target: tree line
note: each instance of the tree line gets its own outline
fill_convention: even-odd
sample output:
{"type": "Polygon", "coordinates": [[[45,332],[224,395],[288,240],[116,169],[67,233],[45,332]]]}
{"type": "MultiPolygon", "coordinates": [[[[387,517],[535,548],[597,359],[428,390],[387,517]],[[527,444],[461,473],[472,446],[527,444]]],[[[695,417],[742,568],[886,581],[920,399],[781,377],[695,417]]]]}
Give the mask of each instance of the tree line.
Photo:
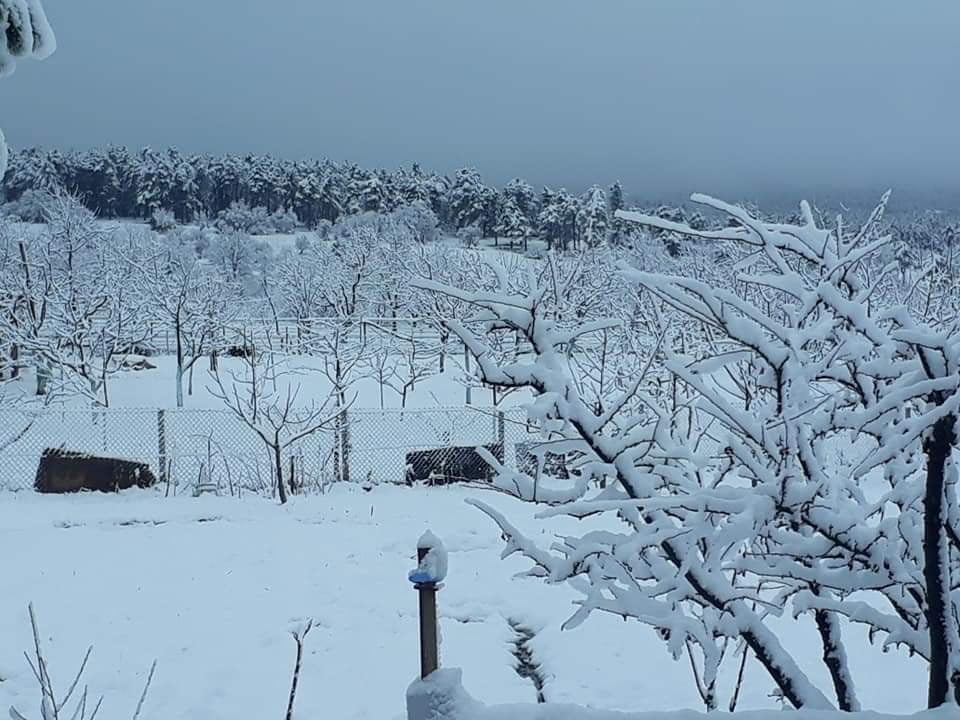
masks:
{"type": "Polygon", "coordinates": [[[303,227],[314,228],[323,221],[334,223],[343,216],[369,212],[389,212],[411,204],[425,205],[437,216],[440,226],[453,233],[473,231],[481,237],[505,238],[520,244],[535,236],[558,248],[595,247],[618,235],[619,225],[612,214],[626,206],[623,186],[617,181],[607,188],[593,186],[580,195],[561,189],[544,188],[538,192],[525,180],[516,178],[500,189],[487,184],[475,169],[464,168],[449,176],[423,170],[419,165],[394,170],[372,169],[326,160],[286,160],[263,155],[189,155],[175,149],[131,151],[120,146],[84,151],[29,148],[12,154],[2,187],[8,202],[20,201],[29,216],[31,194],[65,190],[102,218],[150,218],[160,211],[172,213],[179,223],[217,217],[235,207],[264,208],[267,213],[292,212],[303,227]]]}

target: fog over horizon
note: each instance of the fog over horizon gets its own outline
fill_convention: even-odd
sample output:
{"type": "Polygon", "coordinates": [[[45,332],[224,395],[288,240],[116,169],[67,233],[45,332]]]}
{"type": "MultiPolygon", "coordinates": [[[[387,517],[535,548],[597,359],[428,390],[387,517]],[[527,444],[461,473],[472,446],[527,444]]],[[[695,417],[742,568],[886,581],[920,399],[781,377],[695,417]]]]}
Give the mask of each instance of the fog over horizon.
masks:
{"type": "Polygon", "coordinates": [[[45,63],[24,63],[0,85],[0,120],[11,147],[176,146],[188,153],[267,153],[289,158],[323,157],[377,168],[419,164],[441,172],[475,166],[492,185],[520,176],[535,184],[576,189],[621,179],[631,196],[674,197],[700,191],[721,195],[793,199],[834,193],[858,199],[892,186],[896,197],[959,197],[960,42],[960,4],[929,0],[861,3],[679,0],[671,2],[541,0],[465,2],[355,0],[345,3],[287,0],[260,2],[173,0],[159,2],[47,0],[45,6],[59,39],[59,51],[45,63]]]}

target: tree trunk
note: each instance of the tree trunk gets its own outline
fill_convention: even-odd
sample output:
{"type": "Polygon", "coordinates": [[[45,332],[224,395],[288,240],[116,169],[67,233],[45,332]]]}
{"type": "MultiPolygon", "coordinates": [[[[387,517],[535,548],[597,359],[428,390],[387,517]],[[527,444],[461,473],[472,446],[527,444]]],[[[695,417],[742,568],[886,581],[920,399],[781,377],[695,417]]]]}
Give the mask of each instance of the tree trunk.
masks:
{"type": "MultiPolygon", "coordinates": [[[[835,613],[825,610],[816,610],[815,615],[815,621],[821,638],[822,650],[822,659],[830,674],[840,710],[847,712],[856,712],[860,710],[859,702],[856,696],[853,680],[850,674],[845,650],[842,641],[841,628],[835,613]]],[[[813,588],[814,594],[819,594],[818,590],[813,588]]]]}
{"type": "Polygon", "coordinates": [[[281,449],[278,436],[272,445],[274,456],[275,473],[280,503],[284,504],[288,501],[283,475],[283,469],[281,449]]]}
{"type": "Polygon", "coordinates": [[[178,365],[176,369],[176,403],[178,408],[182,408],[184,405],[183,380],[184,371],[178,360],[178,365]]]}
{"type": "Polygon", "coordinates": [[[177,362],[176,375],[176,397],[177,407],[181,409],[184,405],[183,392],[184,358],[183,341],[181,324],[179,314],[175,319],[176,345],[176,358],[177,362]]]}
{"type": "Polygon", "coordinates": [[[37,364],[36,371],[36,396],[45,396],[47,393],[47,386],[49,379],[49,371],[45,363],[42,361],[37,364]]]}
{"type": "Polygon", "coordinates": [[[954,667],[957,629],[953,624],[950,590],[951,584],[948,539],[946,534],[947,510],[945,502],[946,466],[956,440],[955,431],[957,416],[949,415],[937,421],[924,444],[927,466],[924,502],[924,576],[927,603],[926,612],[930,643],[930,668],[928,698],[928,708],[936,708],[952,700],[954,677],[958,670],[954,667]]]}

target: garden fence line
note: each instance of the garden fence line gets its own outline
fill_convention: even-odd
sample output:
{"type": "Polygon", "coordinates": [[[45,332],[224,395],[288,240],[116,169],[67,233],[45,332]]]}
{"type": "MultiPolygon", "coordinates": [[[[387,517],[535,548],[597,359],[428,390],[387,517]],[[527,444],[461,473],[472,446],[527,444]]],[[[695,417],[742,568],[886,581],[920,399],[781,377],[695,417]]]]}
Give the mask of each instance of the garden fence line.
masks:
{"type": "MultiPolygon", "coordinates": [[[[41,456],[49,449],[133,461],[150,467],[160,489],[167,495],[195,494],[201,490],[233,495],[251,493],[270,497],[276,493],[273,452],[252,428],[228,410],[172,409],[42,409],[0,409],[0,491],[32,490],[41,456]]],[[[524,409],[469,406],[454,408],[403,409],[346,409],[322,430],[295,441],[283,451],[284,476],[294,494],[319,493],[338,481],[365,484],[474,481],[490,480],[493,471],[475,450],[481,445],[510,468],[524,465],[530,458],[529,450],[539,437],[528,424],[524,409]]]]}

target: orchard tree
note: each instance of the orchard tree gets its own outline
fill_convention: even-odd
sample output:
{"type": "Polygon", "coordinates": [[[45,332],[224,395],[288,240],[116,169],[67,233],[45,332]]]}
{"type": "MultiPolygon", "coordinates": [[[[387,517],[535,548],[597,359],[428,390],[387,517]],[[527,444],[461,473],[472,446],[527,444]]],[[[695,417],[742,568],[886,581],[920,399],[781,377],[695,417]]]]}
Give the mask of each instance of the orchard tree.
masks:
{"type": "Polygon", "coordinates": [[[632,274],[648,291],[710,329],[725,345],[723,356],[671,360],[669,369],[700,396],[702,406],[726,431],[725,443],[733,471],[750,482],[751,491],[773,499],[768,515],[778,529],[755,556],[742,560],[741,570],[795,586],[794,612],[813,612],[823,643],[824,656],[842,709],[857,709],[836,614],[868,626],[872,635],[887,635],[887,644],[903,646],[929,662],[928,706],[960,702],[960,635],[957,595],[960,585],[960,519],[955,488],[960,410],[960,323],[953,300],[923,292],[924,278],[901,296],[889,292],[890,269],[878,261],[893,239],[878,230],[887,197],[863,227],[848,233],[839,220],[834,230],[818,228],[812,209],[803,204],[798,224],[767,223],[742,209],[701,195],[692,200],[727,214],[736,221],[726,230],[708,231],[651,216],[624,214],[625,219],[684,236],[744,246],[737,289],[716,288],[692,279],[632,274]],[[739,366],[749,371],[749,385],[716,383],[709,376],[739,366]],[[880,472],[887,487],[878,494],[867,490],[866,477],[880,472]],[[845,440],[853,444],[847,464],[833,450],[845,440]],[[876,605],[847,599],[856,591],[878,597],[876,605]]]}
{"type": "Polygon", "coordinates": [[[281,504],[287,503],[294,477],[287,477],[285,466],[290,450],[305,440],[333,426],[336,418],[330,412],[330,396],[321,401],[304,399],[302,380],[311,371],[295,363],[292,358],[269,352],[261,352],[251,337],[243,335],[242,344],[249,349],[240,360],[240,369],[221,363],[211,373],[214,384],[208,388],[209,392],[223,402],[226,408],[257,435],[269,453],[274,477],[274,486],[281,504]]]}
{"type": "Polygon", "coordinates": [[[193,368],[204,355],[213,355],[219,351],[220,337],[223,328],[230,325],[230,318],[238,305],[235,285],[229,283],[214,269],[204,266],[191,248],[176,248],[160,245],[146,263],[140,278],[144,285],[143,291],[151,301],[151,312],[165,327],[172,328],[175,341],[176,367],[176,401],[178,409],[184,406],[184,378],[189,373],[190,381],[188,391],[192,395],[193,368]]]}
{"type": "MultiPolygon", "coordinates": [[[[717,707],[715,680],[731,640],[755,657],[786,700],[796,707],[827,708],[832,704],[768,626],[769,614],[810,614],[837,708],[859,709],[840,618],[869,626],[871,640],[905,648],[930,663],[929,706],[951,703],[958,694],[957,594],[960,589],[960,532],[955,489],[960,366],[960,324],[951,298],[932,311],[913,288],[892,295],[889,269],[877,261],[891,240],[879,232],[883,204],[861,228],[821,228],[805,204],[796,224],[770,223],[734,206],[696,195],[700,202],[737,220],[726,229],[706,230],[654,216],[622,212],[621,217],[665,232],[721,244],[732,259],[736,279],[724,284],[621,267],[663,311],[655,344],[637,348],[644,360],[623,390],[596,407],[584,390],[588,377],[568,353],[571,346],[612,327],[610,320],[588,320],[567,328],[556,321],[557,295],[543,277],[530,276],[519,290],[504,274],[499,291],[471,292],[431,286],[477,307],[473,322],[452,325],[477,359],[486,383],[533,391],[531,418],[558,444],[580,457],[565,493],[552,489],[545,501],[565,503],[551,512],[583,519],[611,513],[626,530],[565,537],[549,551],[540,548],[493,508],[481,506],[501,527],[509,552],[519,552],[532,561],[535,573],[556,582],[569,581],[584,594],[572,625],[596,611],[637,618],[655,628],[676,658],[688,654],[707,708],[717,707]],[[491,338],[505,332],[521,332],[533,350],[529,356],[502,360],[491,338]],[[697,329],[681,355],[667,335],[688,330],[674,321],[684,315],[697,329]],[[676,377],[680,394],[664,392],[657,365],[676,377]],[[590,480],[614,482],[597,492],[590,480]]],[[[489,459],[501,476],[497,484],[525,498],[536,497],[535,480],[489,459]]]]}

